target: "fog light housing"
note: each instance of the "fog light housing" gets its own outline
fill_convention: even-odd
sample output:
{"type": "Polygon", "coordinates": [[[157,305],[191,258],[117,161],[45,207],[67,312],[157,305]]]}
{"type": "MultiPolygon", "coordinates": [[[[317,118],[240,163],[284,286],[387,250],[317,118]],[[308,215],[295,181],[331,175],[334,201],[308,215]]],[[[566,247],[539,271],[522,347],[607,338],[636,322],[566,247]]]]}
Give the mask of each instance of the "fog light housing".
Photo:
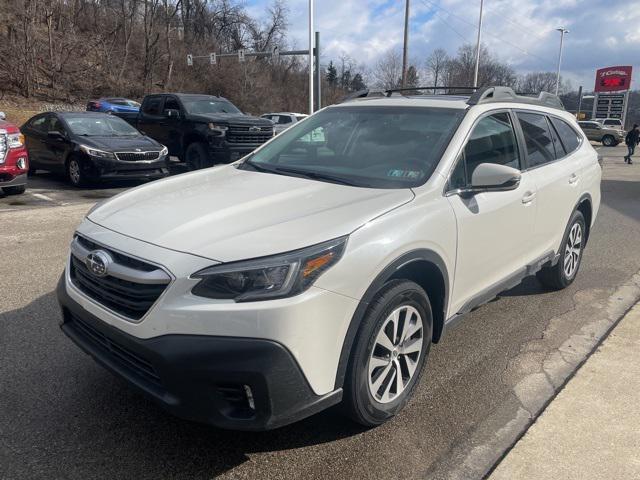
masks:
{"type": "Polygon", "coordinates": [[[244,385],[244,388],[247,401],[248,404],[250,409],[255,411],[255,403],[252,391],[249,385],[244,385]]]}
{"type": "Polygon", "coordinates": [[[20,170],[25,170],[27,165],[26,160],[24,157],[20,157],[17,161],[16,164],[17,168],[22,169],[20,170]]]}

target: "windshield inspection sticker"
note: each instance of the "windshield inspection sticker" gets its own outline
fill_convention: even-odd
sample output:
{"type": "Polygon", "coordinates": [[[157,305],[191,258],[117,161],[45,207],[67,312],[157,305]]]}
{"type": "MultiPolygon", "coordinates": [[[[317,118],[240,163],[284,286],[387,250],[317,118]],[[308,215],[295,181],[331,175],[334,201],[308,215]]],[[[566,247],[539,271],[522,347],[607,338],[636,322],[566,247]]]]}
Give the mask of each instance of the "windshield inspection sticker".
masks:
{"type": "Polygon", "coordinates": [[[397,169],[388,170],[387,177],[402,178],[417,179],[422,176],[422,171],[403,170],[397,169]]]}

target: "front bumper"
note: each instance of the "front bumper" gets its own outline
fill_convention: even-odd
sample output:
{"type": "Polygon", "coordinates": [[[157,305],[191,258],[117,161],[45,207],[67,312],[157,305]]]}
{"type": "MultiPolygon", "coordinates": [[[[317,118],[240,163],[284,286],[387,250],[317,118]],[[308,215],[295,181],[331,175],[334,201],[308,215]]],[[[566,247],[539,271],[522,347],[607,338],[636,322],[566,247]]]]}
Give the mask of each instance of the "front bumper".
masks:
{"type": "Polygon", "coordinates": [[[161,178],[169,175],[168,162],[168,157],[152,161],[135,161],[129,162],[117,160],[111,160],[94,157],[88,157],[90,161],[85,163],[88,169],[87,173],[89,177],[95,180],[126,179],[150,179],[161,178]]]}
{"type": "Polygon", "coordinates": [[[63,314],[61,328],[65,334],[103,366],[122,377],[174,415],[224,428],[242,430],[268,430],[294,422],[338,403],[342,397],[341,388],[321,396],[314,393],[293,356],[284,346],[275,341],[251,338],[169,334],[147,339],[137,338],[107,324],[86,310],[67,294],[64,275],[58,284],[57,293],[63,314]]]}
{"type": "Polygon", "coordinates": [[[3,175],[2,167],[0,168],[0,187],[6,187],[26,185],[27,183],[27,174],[23,173],[15,175],[9,175],[11,174],[3,175]]]}

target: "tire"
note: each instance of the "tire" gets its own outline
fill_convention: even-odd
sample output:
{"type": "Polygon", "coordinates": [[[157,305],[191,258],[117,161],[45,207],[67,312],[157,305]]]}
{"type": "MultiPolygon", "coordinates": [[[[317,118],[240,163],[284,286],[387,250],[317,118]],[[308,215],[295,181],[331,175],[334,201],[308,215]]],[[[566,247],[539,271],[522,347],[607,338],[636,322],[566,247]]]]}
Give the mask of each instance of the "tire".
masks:
{"type": "Polygon", "coordinates": [[[84,186],[88,184],[87,178],[85,173],[82,168],[82,165],[79,159],[75,157],[71,157],[67,163],[67,177],[72,185],[79,188],[84,186]]]}
{"type": "Polygon", "coordinates": [[[371,303],[363,319],[351,353],[344,386],[343,406],[350,417],[357,422],[368,427],[380,425],[394,416],[406,405],[419,381],[431,345],[433,320],[431,306],[428,296],[420,286],[413,282],[405,280],[393,280],[385,285],[371,303]],[[398,372],[403,373],[399,384],[397,381],[398,372]],[[392,334],[395,322],[397,335],[392,334]],[[411,323],[405,323],[408,316],[411,323]],[[382,344],[387,344],[390,348],[385,348],[382,344]],[[420,321],[423,328],[418,328],[420,321]],[[390,337],[395,337],[393,343],[390,337]]]}
{"type": "Polygon", "coordinates": [[[537,273],[537,278],[545,287],[557,290],[563,289],[570,285],[574,280],[579,270],[586,238],[586,225],[584,217],[581,212],[577,211],[573,213],[564,236],[560,249],[560,258],[554,266],[545,267],[537,273]]]}
{"type": "Polygon", "coordinates": [[[615,139],[612,135],[606,135],[602,138],[602,142],[603,146],[612,147],[616,145],[617,143],[615,139]]]}
{"type": "Polygon", "coordinates": [[[190,144],[189,144],[185,152],[185,161],[189,170],[192,171],[213,166],[213,162],[210,160],[205,143],[199,142],[195,142],[190,144]]]}
{"type": "Polygon", "coordinates": [[[1,188],[6,195],[14,195],[23,194],[26,190],[26,185],[21,185],[17,186],[13,186],[1,188]]]}

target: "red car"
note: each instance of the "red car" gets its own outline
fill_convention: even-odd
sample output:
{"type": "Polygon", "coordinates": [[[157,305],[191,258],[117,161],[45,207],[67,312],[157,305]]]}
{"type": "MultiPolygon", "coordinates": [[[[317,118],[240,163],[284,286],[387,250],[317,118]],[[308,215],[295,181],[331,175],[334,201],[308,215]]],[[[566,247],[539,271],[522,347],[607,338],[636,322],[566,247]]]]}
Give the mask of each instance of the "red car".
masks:
{"type": "Polygon", "coordinates": [[[0,187],[6,195],[21,194],[26,190],[28,167],[29,169],[28,155],[25,145],[24,137],[16,125],[5,121],[4,113],[0,112],[0,187]]]}

